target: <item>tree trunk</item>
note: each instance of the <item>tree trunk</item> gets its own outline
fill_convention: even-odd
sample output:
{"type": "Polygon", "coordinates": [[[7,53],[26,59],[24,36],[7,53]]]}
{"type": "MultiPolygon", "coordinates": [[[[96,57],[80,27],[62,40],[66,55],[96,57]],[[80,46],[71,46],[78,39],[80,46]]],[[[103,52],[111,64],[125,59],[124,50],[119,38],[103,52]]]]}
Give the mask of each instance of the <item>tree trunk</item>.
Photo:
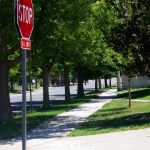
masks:
{"type": "Polygon", "coordinates": [[[65,76],[61,75],[61,86],[64,86],[64,77],[65,76]]]}
{"type": "Polygon", "coordinates": [[[78,84],[77,91],[77,95],[79,98],[83,98],[84,96],[84,89],[83,84],[84,80],[83,82],[83,77],[82,72],[80,68],[78,68],[77,79],[78,77],[78,84]]]}
{"type": "Polygon", "coordinates": [[[98,85],[97,78],[95,78],[95,92],[98,92],[98,85]]]}
{"type": "Polygon", "coordinates": [[[107,79],[108,78],[104,78],[105,84],[105,88],[108,88],[107,79]]]}
{"type": "Polygon", "coordinates": [[[99,91],[102,87],[101,86],[101,76],[98,80],[99,82],[99,91]]]}
{"type": "Polygon", "coordinates": [[[35,78],[35,89],[39,88],[38,87],[38,81],[37,83],[38,80],[36,76],[35,78]]]}
{"type": "Polygon", "coordinates": [[[117,74],[117,91],[121,91],[121,87],[120,78],[120,71],[118,71],[117,74]]]}
{"type": "Polygon", "coordinates": [[[129,85],[129,109],[131,106],[131,77],[129,75],[129,81],[128,79],[129,85]]]}
{"type": "Polygon", "coordinates": [[[29,77],[30,89],[30,108],[32,112],[32,83],[31,72],[31,68],[29,71],[29,77]]]}
{"type": "Polygon", "coordinates": [[[49,69],[45,67],[43,69],[43,108],[48,108],[50,104],[49,101],[49,69]]]}
{"type": "Polygon", "coordinates": [[[12,114],[10,100],[9,93],[8,78],[8,73],[9,71],[7,65],[5,63],[1,63],[0,61],[0,120],[7,121],[11,119],[12,119],[12,114]]]}
{"type": "Polygon", "coordinates": [[[10,86],[9,84],[10,88],[10,91],[14,91],[14,83],[12,79],[10,82],[10,86]]]}
{"type": "Polygon", "coordinates": [[[64,65],[64,77],[65,91],[65,100],[70,100],[70,84],[69,73],[69,69],[67,65],[64,65]]]}
{"type": "Polygon", "coordinates": [[[111,81],[111,77],[109,80],[109,87],[111,87],[112,86],[111,81]]]}
{"type": "Polygon", "coordinates": [[[29,91],[28,85],[28,81],[26,84],[26,91],[29,91]]]}

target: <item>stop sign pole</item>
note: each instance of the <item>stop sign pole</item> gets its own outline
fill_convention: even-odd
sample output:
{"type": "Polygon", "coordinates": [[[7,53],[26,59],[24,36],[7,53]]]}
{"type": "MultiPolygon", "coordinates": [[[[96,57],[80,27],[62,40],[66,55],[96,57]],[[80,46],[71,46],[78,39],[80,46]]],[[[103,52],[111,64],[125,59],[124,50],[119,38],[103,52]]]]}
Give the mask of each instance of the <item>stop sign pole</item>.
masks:
{"type": "Polygon", "coordinates": [[[20,44],[22,51],[22,150],[26,150],[26,141],[27,137],[26,128],[27,130],[26,123],[26,84],[26,50],[31,50],[31,43],[30,39],[34,25],[34,10],[32,0],[14,0],[14,14],[15,24],[16,30],[21,39],[20,44]]]}
{"type": "Polygon", "coordinates": [[[24,49],[22,49],[22,150],[26,150],[26,134],[27,136],[26,129],[27,131],[26,122],[26,50],[24,49]]]}

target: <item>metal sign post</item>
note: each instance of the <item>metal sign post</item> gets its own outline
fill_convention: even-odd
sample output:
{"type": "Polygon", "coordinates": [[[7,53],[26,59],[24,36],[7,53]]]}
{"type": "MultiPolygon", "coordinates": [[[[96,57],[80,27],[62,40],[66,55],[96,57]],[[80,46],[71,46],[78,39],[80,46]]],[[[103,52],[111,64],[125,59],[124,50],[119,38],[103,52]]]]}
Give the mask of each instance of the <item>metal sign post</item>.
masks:
{"type": "Polygon", "coordinates": [[[22,49],[22,150],[26,150],[26,50],[24,49],[22,49]]]}
{"type": "Polygon", "coordinates": [[[31,43],[30,39],[34,25],[34,9],[33,5],[32,0],[14,0],[14,18],[16,30],[21,39],[20,44],[22,51],[22,150],[26,150],[26,141],[27,137],[26,130],[27,130],[26,123],[26,50],[31,50],[31,43]]]}

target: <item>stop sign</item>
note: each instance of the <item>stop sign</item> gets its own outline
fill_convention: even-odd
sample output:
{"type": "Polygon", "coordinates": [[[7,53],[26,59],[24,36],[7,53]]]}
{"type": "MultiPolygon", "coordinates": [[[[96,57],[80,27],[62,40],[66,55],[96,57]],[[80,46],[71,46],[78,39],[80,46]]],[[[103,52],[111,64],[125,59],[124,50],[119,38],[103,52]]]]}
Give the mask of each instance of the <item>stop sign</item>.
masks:
{"type": "Polygon", "coordinates": [[[15,23],[17,28],[18,34],[22,37],[20,38],[26,39],[30,39],[34,25],[34,10],[32,0],[18,0],[16,1],[15,12],[16,12],[15,19],[15,23]]]}

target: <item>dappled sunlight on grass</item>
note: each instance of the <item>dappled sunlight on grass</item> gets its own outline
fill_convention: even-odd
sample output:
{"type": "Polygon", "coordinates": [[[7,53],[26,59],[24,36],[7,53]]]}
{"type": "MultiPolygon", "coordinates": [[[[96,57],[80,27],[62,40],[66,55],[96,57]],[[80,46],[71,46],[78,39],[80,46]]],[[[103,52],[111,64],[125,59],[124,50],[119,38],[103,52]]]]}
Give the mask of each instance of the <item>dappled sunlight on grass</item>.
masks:
{"type": "Polygon", "coordinates": [[[116,100],[113,101],[107,104],[100,110],[95,113],[90,117],[88,119],[85,123],[81,124],[77,129],[72,132],[71,132],[70,136],[74,136],[96,134],[112,132],[117,131],[121,131],[135,129],[150,127],[150,103],[132,102],[132,108],[128,108],[128,101],[116,100]]]}
{"type": "MultiPolygon", "coordinates": [[[[149,100],[150,100],[150,88],[138,88],[136,89],[131,89],[131,98],[134,99],[149,100]]],[[[121,98],[128,98],[128,91],[127,90],[123,90],[125,91],[118,92],[118,96],[116,97],[121,98]]]]}

